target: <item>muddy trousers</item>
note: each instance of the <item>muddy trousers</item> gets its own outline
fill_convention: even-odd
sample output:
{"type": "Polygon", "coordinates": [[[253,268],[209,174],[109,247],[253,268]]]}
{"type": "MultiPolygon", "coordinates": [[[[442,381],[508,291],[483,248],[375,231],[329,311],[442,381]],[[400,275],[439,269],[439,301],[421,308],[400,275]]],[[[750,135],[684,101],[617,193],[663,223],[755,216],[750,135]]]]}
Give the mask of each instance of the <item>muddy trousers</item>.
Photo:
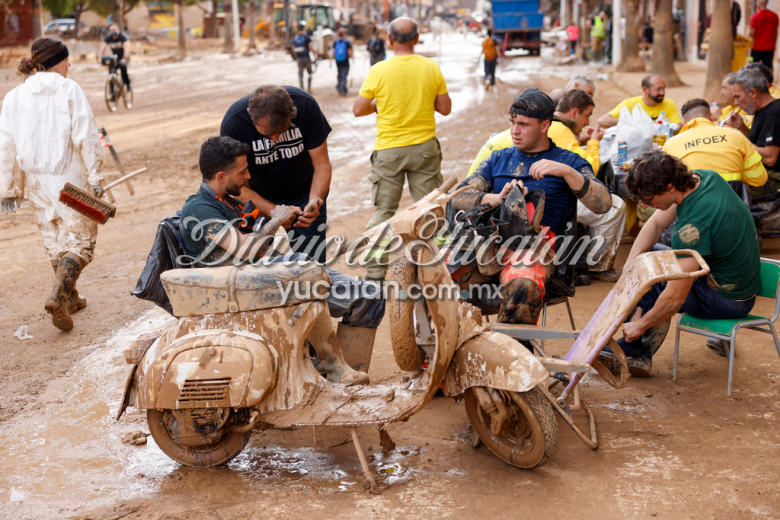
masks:
{"type": "Polygon", "coordinates": [[[495,75],[496,69],[497,59],[489,60],[485,59],[484,62],[485,75],[484,76],[484,81],[487,82],[489,81],[491,86],[495,86],[495,75]]]}
{"type": "Polygon", "coordinates": [[[578,200],[577,205],[577,221],[588,227],[589,236],[593,244],[593,249],[588,249],[588,257],[594,261],[588,261],[588,270],[592,272],[608,271],[613,268],[617,252],[624,229],[626,218],[626,204],[619,196],[612,194],[612,207],[606,214],[596,214],[587,208],[578,200]]]}
{"type": "Polygon", "coordinates": [[[498,313],[497,322],[517,324],[536,324],[540,315],[546,293],[546,286],[551,280],[554,264],[551,262],[544,266],[539,260],[533,261],[527,258],[528,250],[515,252],[512,256],[508,265],[505,265],[497,276],[486,276],[476,270],[469,280],[460,287],[467,302],[478,307],[485,315],[498,313]],[[467,296],[462,291],[467,291],[467,296]]]}
{"type": "MultiPolygon", "coordinates": [[[[708,285],[707,277],[700,277],[695,280],[685,302],[678,312],[683,313],[688,313],[696,317],[707,319],[736,319],[745,317],[752,309],[756,301],[756,296],[743,300],[733,300],[726,298],[718,293],[708,285]]],[[[671,324],[671,319],[647,330],[641,338],[630,343],[626,342],[624,337],[619,339],[618,343],[628,358],[650,359],[660,347],[665,339],[671,324]]],[[[644,313],[652,309],[660,295],[666,287],[667,282],[663,282],[654,285],[649,292],[644,295],[637,307],[642,308],[644,313]]],[[[628,322],[637,309],[633,310],[629,315],[628,322]]]]}
{"type": "Polygon", "coordinates": [[[337,84],[336,88],[339,93],[344,96],[348,93],[347,82],[347,78],[349,71],[350,65],[348,60],[342,62],[336,62],[337,68],[337,84]]]}
{"type": "MultiPolygon", "coordinates": [[[[369,230],[392,217],[398,209],[400,200],[403,193],[404,181],[408,182],[409,190],[414,201],[419,200],[442,184],[441,165],[442,158],[440,145],[437,139],[434,137],[423,143],[407,146],[374,151],[371,156],[371,171],[369,177],[371,185],[371,200],[375,210],[365,229],[369,230]]],[[[379,259],[382,255],[377,251],[367,264],[367,275],[373,278],[384,278],[387,269],[387,265],[380,265],[379,259]]]]}
{"type": "Polygon", "coordinates": [[[298,73],[300,87],[303,91],[304,87],[303,75],[305,69],[308,73],[307,90],[310,91],[311,89],[312,75],[312,63],[309,57],[307,56],[305,57],[297,57],[298,73]]]}

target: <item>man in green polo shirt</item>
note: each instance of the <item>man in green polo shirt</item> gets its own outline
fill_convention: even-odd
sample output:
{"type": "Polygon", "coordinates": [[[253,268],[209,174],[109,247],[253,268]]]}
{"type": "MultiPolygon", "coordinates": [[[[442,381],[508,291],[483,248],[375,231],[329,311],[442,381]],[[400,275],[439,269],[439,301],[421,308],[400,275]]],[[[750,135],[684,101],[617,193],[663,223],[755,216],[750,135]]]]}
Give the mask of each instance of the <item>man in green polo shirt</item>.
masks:
{"type": "MultiPolygon", "coordinates": [[[[642,299],[623,326],[624,337],[617,341],[628,358],[630,373],[643,378],[649,375],[652,367],[652,355],[659,349],[667,334],[672,317],[679,311],[701,318],[712,319],[732,319],[745,317],[754,307],[756,294],[761,290],[759,246],[755,226],[749,210],[720,175],[710,170],[689,170],[680,160],[661,151],[652,151],[638,156],[626,177],[625,183],[629,196],[657,209],[637,237],[625,264],[629,265],[638,254],[666,247],[656,245],[663,231],[676,220],[672,240],[672,249],[691,249],[699,252],[710,267],[710,275],[694,279],[677,280],[656,284],[642,299]]],[[[681,257],[678,261],[685,272],[697,271],[700,267],[693,257],[681,257]]],[[[617,370],[616,357],[610,352],[605,350],[599,358],[611,369],[617,370]]],[[[725,357],[728,348],[718,340],[709,340],[708,346],[725,357]]]]}

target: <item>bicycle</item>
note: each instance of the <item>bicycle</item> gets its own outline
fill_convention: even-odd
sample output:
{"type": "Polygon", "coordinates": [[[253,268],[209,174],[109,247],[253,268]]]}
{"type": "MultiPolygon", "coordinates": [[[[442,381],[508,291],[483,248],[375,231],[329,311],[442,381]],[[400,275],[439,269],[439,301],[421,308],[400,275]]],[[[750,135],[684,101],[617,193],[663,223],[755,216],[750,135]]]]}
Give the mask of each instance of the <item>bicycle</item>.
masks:
{"type": "Polygon", "coordinates": [[[116,54],[109,56],[102,56],[101,61],[102,65],[108,66],[109,70],[108,78],[105,87],[105,99],[108,110],[114,113],[117,109],[118,99],[120,96],[126,109],[132,108],[133,98],[133,91],[127,88],[118,72],[119,68],[119,61],[116,54]]]}

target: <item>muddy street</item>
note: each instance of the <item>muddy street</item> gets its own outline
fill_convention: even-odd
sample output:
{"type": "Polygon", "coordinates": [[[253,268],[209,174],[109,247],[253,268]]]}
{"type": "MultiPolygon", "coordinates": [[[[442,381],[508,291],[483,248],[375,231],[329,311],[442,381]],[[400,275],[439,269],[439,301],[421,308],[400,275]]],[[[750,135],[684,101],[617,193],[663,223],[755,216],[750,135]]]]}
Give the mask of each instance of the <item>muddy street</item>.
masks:
{"type": "MultiPolygon", "coordinates": [[[[666,338],[649,379],[631,379],[627,388],[616,391],[594,373],[583,381],[583,395],[597,416],[601,448],[590,451],[559,418],[559,444],[549,464],[526,472],[503,463],[484,446],[471,448],[469,424],[463,403],[439,396],[406,422],[394,423],[387,428],[398,447],[382,453],[376,428],[358,428],[373,473],[390,488],[377,496],[364,491],[360,464],[347,428],[317,428],[316,456],[312,429],[255,431],[244,452],[223,468],[197,469],[181,466],[164,455],[151,439],[140,447],[121,442],[126,432],[148,431],[145,411],[129,409],[119,422],[115,420],[129,369],[122,353],[139,334],[164,327],[174,319],[153,305],[130,296],[146,259],[160,221],[176,212],[199,185],[198,150],[205,138],[218,134],[223,115],[231,104],[263,83],[298,84],[295,63],[278,51],[252,56],[232,56],[203,52],[183,61],[148,59],[133,63],[134,107],[109,113],[102,98],[106,71],[96,64],[76,63],[70,73],[88,95],[99,126],[106,128],[128,172],[144,166],[150,171],[134,179],[134,197],[122,186],[115,189],[117,216],[100,229],[94,261],[85,269],[78,286],[89,306],[75,315],[73,332],[56,331],[43,307],[54,280],[31,209],[25,202],[16,215],[0,215],[0,283],[4,297],[0,301],[0,517],[13,518],[165,519],[170,518],[275,518],[305,515],[309,518],[560,518],[780,518],[780,494],[778,489],[780,362],[770,336],[748,331],[738,335],[733,396],[726,397],[728,362],[705,347],[705,338],[683,334],[678,381],[672,381],[673,329],[666,338]],[[21,325],[27,325],[31,340],[11,337],[21,325]]],[[[436,118],[443,155],[443,174],[464,177],[479,148],[492,133],[506,129],[510,101],[525,88],[560,89],[575,73],[596,77],[597,68],[555,66],[545,57],[511,56],[498,68],[496,89],[487,93],[481,85],[480,41],[476,36],[446,35],[439,41],[424,33],[419,52],[438,60],[453,100],[452,115],[436,118]]],[[[356,47],[347,98],[336,95],[336,69],[323,61],[314,75],[313,92],[333,129],[327,141],[334,172],[328,202],[329,234],[359,235],[371,215],[369,159],[376,133],[374,117],[353,118],[352,104],[369,67],[366,50],[356,47]]],[[[370,372],[372,382],[381,383],[397,376],[387,317],[379,329],[370,372]]],[[[614,284],[594,282],[578,289],[571,303],[576,326],[584,327],[614,284]]],[[[599,116],[636,91],[599,79],[594,116],[599,116]]],[[[550,307],[547,326],[570,328],[564,306],[550,307]]],[[[4,95],[21,81],[13,69],[1,69],[0,90],[4,95]]],[[[762,257],[780,258],[780,240],[764,239],[762,257]]],[[[564,356],[571,341],[548,341],[547,353],[564,356]]],[[[752,313],[772,316],[775,303],[760,299],[752,313]]],[[[103,154],[107,180],[119,175],[108,153],[103,154]]],[[[617,266],[626,258],[631,244],[622,243],[617,266]]],[[[361,276],[365,272],[339,264],[335,268],[361,276]]],[[[576,412],[581,428],[586,425],[584,412],[576,412]]],[[[406,190],[401,207],[413,202],[406,190]]],[[[666,91],[679,105],[685,101],[666,91]]]]}

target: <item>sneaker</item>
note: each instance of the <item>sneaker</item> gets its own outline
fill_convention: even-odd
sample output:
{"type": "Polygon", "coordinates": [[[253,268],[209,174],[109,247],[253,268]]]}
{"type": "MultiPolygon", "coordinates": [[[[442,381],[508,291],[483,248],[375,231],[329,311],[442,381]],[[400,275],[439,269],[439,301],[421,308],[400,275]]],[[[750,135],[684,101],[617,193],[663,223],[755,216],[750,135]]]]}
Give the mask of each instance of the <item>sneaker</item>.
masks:
{"type": "Polygon", "coordinates": [[[612,270],[596,272],[589,272],[589,279],[594,279],[600,281],[613,283],[617,282],[622,274],[622,270],[616,269],[612,269],[612,270]]]}
{"type": "MultiPolygon", "coordinates": [[[[652,369],[652,358],[638,358],[626,357],[630,375],[634,377],[649,377],[652,369]]],[[[621,365],[615,354],[605,349],[599,354],[598,359],[612,373],[617,376],[620,374],[621,365]]]]}
{"type": "Polygon", "coordinates": [[[719,355],[724,357],[728,357],[729,353],[729,342],[725,340],[713,338],[708,338],[707,343],[707,347],[709,348],[719,355]]]}

